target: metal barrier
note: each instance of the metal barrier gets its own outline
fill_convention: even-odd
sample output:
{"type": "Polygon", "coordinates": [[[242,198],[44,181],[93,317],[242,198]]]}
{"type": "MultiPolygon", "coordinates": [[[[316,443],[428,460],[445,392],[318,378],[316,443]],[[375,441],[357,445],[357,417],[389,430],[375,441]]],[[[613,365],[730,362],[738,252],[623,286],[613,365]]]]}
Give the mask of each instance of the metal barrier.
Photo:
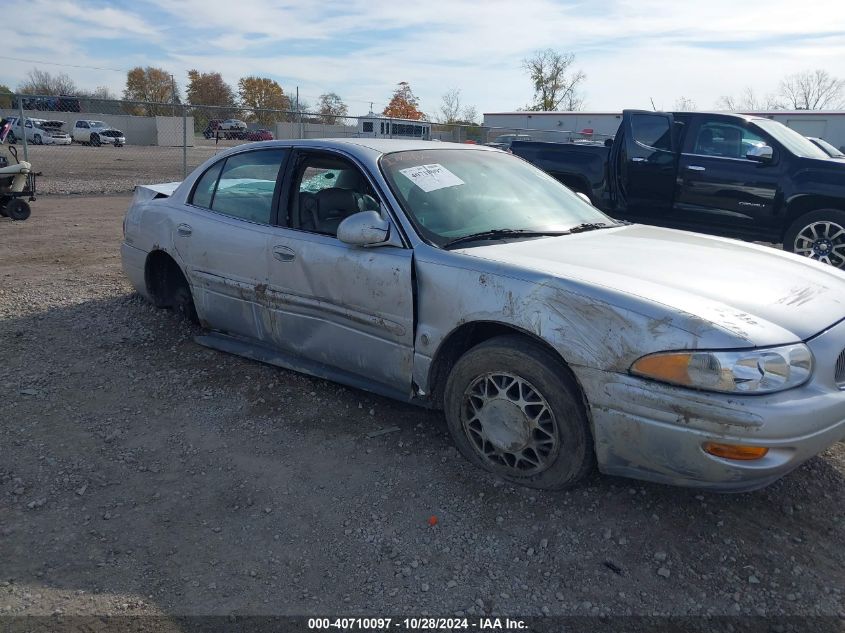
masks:
{"type": "Polygon", "coordinates": [[[249,142],[276,139],[350,138],[359,137],[405,138],[464,143],[490,143],[505,135],[526,135],[535,140],[566,142],[585,138],[584,132],[501,128],[394,119],[373,114],[362,116],[340,116],[305,111],[96,99],[84,97],[25,95],[15,94],[0,104],[0,117],[15,119],[8,141],[22,147],[22,156],[44,175],[39,184],[42,193],[112,193],[132,191],[135,185],[182,180],[188,173],[223,149],[249,142]]]}

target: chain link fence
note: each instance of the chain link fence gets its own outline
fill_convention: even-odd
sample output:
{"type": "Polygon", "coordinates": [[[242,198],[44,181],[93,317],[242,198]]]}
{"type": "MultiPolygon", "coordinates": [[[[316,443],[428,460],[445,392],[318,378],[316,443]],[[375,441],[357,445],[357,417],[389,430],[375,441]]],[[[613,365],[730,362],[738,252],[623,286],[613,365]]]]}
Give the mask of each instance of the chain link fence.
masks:
{"type": "MultiPolygon", "coordinates": [[[[34,169],[43,174],[39,181],[39,191],[52,194],[130,192],[137,185],[181,180],[196,167],[220,151],[244,143],[276,139],[350,138],[356,137],[413,138],[447,142],[507,144],[508,136],[553,141],[590,141],[583,133],[443,124],[425,121],[406,121],[373,115],[363,116],[336,116],[300,111],[244,108],[235,106],[215,106],[158,103],[63,96],[16,95],[0,95],[0,117],[12,123],[6,143],[15,145],[20,158],[32,163],[34,169]]],[[[0,154],[8,149],[0,146],[0,154]]]]}

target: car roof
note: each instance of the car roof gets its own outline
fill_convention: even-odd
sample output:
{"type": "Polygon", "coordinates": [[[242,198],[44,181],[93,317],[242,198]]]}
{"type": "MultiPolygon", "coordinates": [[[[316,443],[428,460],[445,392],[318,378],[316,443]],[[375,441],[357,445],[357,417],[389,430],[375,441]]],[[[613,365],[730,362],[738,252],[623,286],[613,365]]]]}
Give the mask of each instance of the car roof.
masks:
{"type": "Polygon", "coordinates": [[[384,154],[402,151],[439,149],[464,150],[497,151],[493,148],[489,148],[475,144],[468,144],[419,140],[401,139],[355,138],[327,138],[323,139],[292,139],[277,141],[269,141],[265,143],[289,146],[337,148],[341,149],[345,148],[349,150],[359,149],[380,154],[384,154]]]}

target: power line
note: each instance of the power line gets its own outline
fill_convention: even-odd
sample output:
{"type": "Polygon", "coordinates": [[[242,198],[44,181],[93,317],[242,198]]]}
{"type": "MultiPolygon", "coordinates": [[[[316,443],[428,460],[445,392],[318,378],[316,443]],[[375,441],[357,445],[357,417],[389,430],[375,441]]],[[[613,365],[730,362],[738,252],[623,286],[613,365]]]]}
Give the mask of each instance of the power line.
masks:
{"type": "Polygon", "coordinates": [[[77,65],[35,60],[0,55],[0,59],[3,59],[28,63],[40,64],[74,68],[89,69],[102,70],[118,72],[128,72],[127,69],[110,68],[84,65],[77,65]]]}

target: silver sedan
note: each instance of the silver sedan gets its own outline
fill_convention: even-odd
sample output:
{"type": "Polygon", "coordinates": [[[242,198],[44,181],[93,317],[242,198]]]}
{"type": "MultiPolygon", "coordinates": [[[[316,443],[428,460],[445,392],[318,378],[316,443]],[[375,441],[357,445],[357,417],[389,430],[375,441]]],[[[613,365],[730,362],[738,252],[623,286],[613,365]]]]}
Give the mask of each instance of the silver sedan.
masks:
{"type": "Polygon", "coordinates": [[[845,273],[805,258],[737,241],[614,221],[522,159],[491,148],[420,141],[352,140],[269,141],[239,146],[212,158],[181,183],[139,187],[124,221],[123,268],[136,290],[159,307],[178,309],[207,330],[196,340],[207,346],[428,407],[442,409],[456,445],[470,461],[515,483],[552,490],[578,483],[596,464],[601,472],[725,491],[765,486],[845,436],[845,273]]]}

